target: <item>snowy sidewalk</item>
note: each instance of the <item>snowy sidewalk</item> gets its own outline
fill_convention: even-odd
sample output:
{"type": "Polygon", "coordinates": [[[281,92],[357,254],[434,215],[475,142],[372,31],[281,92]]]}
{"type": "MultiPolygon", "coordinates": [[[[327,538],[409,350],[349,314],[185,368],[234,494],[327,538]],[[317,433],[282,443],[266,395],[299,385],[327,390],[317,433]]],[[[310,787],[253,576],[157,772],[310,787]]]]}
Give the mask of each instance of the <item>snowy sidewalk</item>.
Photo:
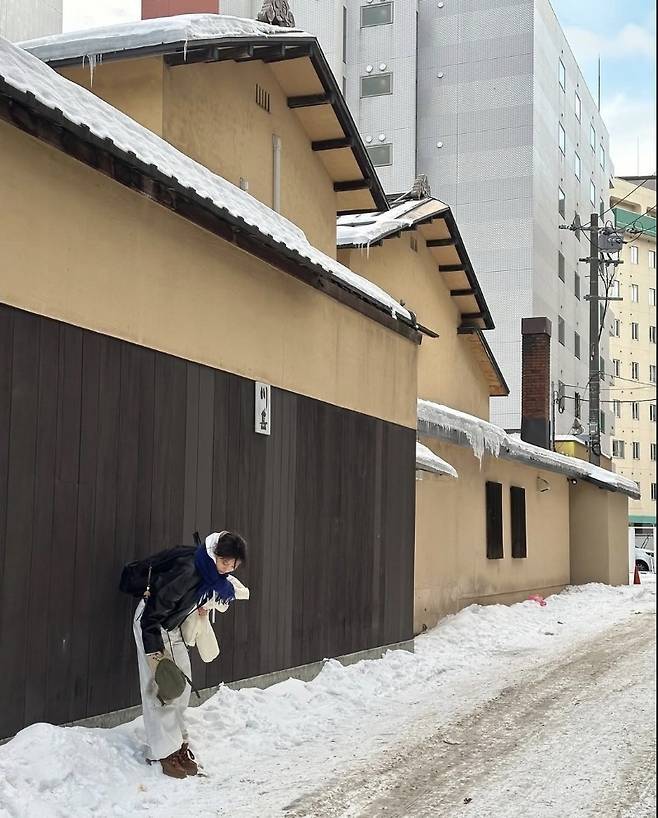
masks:
{"type": "MultiPolygon", "coordinates": [[[[0,818],[59,818],[60,816],[158,816],[158,818],[275,818],[284,815],[582,815],[557,798],[554,812],[523,802],[524,812],[508,811],[506,802],[494,806],[507,789],[501,783],[527,766],[529,775],[540,775],[546,758],[540,752],[515,758],[513,746],[506,747],[500,717],[520,743],[525,714],[542,698],[570,744],[576,744],[566,707],[549,704],[552,695],[571,703],[577,689],[588,703],[582,712],[591,720],[596,711],[596,691],[601,668],[615,669],[602,688],[612,709],[606,717],[616,730],[619,724],[613,697],[628,694],[628,673],[637,682],[636,691],[648,702],[654,695],[646,675],[646,653],[655,650],[655,584],[615,588],[596,585],[574,588],[548,599],[545,608],[532,601],[512,606],[471,606],[416,640],[416,653],[391,652],[382,659],[346,667],[328,662],[320,675],[308,684],[293,679],[263,691],[223,689],[206,704],[190,711],[192,742],[210,777],[180,781],[169,780],[144,764],[140,721],[111,730],[32,725],[0,749],[0,818]],[[397,814],[377,799],[386,791],[385,768],[395,758],[422,779],[424,756],[412,763],[413,748],[431,747],[425,773],[458,761],[463,726],[476,725],[483,735],[481,753],[465,757],[465,767],[455,766],[457,783],[498,743],[510,766],[496,771],[500,794],[487,806],[474,785],[467,805],[459,791],[459,808],[448,810],[434,799],[447,795],[421,785],[416,803],[407,792],[397,814]]],[[[566,745],[564,762],[546,770],[559,785],[561,776],[578,793],[581,768],[589,763],[566,745]]],[[[645,730],[655,748],[654,729],[645,714],[645,730]]],[[[651,777],[651,758],[646,759],[646,774],[651,777]]],[[[614,768],[615,751],[605,757],[614,768]]],[[[650,801],[655,793],[635,794],[650,801]]]]}

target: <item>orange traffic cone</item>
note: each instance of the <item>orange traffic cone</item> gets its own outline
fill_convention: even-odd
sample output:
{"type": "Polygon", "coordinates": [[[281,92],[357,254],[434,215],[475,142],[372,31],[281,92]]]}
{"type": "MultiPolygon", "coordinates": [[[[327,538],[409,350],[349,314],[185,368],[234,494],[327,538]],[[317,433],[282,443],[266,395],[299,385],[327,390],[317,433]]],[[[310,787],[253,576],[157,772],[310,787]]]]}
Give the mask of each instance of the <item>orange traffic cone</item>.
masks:
{"type": "Polygon", "coordinates": [[[634,576],[634,585],[639,585],[641,584],[639,571],[636,563],[635,567],[634,576]]]}

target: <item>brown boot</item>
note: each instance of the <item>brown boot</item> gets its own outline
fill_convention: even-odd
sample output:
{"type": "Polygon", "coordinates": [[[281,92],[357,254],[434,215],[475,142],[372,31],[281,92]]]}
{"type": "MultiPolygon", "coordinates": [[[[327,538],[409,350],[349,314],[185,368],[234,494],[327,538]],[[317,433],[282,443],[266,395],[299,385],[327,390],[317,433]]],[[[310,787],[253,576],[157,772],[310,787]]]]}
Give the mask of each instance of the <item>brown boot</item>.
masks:
{"type": "Polygon", "coordinates": [[[179,756],[180,750],[173,753],[167,757],[160,760],[163,773],[168,776],[180,779],[183,779],[187,777],[187,773],[185,769],[181,764],[179,756]]]}
{"type": "Polygon", "coordinates": [[[195,756],[189,748],[189,743],[184,742],[177,754],[177,758],[180,765],[187,775],[192,776],[197,775],[198,771],[198,766],[195,760],[195,756]]]}

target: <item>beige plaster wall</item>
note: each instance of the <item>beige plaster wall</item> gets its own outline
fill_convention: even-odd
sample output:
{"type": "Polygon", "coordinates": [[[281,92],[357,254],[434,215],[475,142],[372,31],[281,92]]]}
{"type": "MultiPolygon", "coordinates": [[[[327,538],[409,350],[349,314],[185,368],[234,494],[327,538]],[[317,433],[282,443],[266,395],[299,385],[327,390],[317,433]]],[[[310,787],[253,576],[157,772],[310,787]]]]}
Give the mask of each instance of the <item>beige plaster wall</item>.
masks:
{"type": "Polygon", "coordinates": [[[8,304],[255,379],[412,428],[416,426],[416,359],[418,347],[412,342],[192,224],[148,199],[5,123],[0,121],[0,194],[2,245],[0,260],[0,300],[8,304]]]}
{"type": "Polygon", "coordinates": [[[380,246],[339,252],[339,258],[352,269],[380,286],[415,312],[420,323],[439,333],[439,339],[424,338],[420,350],[418,382],[419,397],[444,404],[484,419],[489,420],[489,389],[485,378],[464,337],[456,334],[460,316],[447,287],[421,235],[414,231],[418,245],[418,253],[411,249],[409,232],[395,239],[388,239],[380,246]]]}
{"type": "Polygon", "coordinates": [[[416,632],[432,626],[442,617],[473,603],[508,603],[522,600],[534,593],[545,595],[560,591],[570,580],[569,535],[569,483],[563,476],[509,461],[485,457],[482,468],[470,449],[424,437],[421,441],[454,466],[459,474],[459,480],[425,474],[417,482],[414,628],[416,632]],[[488,480],[502,482],[503,489],[504,559],[490,560],[486,556],[485,485],[488,480]],[[526,489],[527,541],[527,559],[511,558],[510,488],[513,484],[526,489]],[[550,486],[550,491],[538,492],[537,477],[543,478],[550,486]]]}
{"type": "Polygon", "coordinates": [[[595,582],[616,585],[628,584],[629,569],[628,562],[628,498],[623,494],[606,491],[590,484],[580,482],[570,486],[571,517],[570,522],[571,554],[571,583],[576,584],[595,582]]]}
{"type": "Polygon", "coordinates": [[[150,57],[138,59],[121,60],[97,64],[92,75],[88,64],[84,66],[67,66],[57,70],[65,77],[86,88],[157,134],[162,136],[163,120],[163,91],[164,63],[161,57],[150,57]]]}
{"type": "Polygon", "coordinates": [[[295,112],[288,108],[286,96],[268,65],[261,62],[238,63],[227,61],[167,68],[165,76],[164,137],[185,153],[238,186],[242,177],[248,181],[249,193],[269,206],[273,206],[273,134],[281,137],[281,213],[301,228],[311,243],[332,257],[336,257],[336,217],[337,203],[332,181],[317,153],[312,151],[310,141],[295,112]],[[270,93],[271,112],[267,113],[255,101],[256,83],[270,93]]]}

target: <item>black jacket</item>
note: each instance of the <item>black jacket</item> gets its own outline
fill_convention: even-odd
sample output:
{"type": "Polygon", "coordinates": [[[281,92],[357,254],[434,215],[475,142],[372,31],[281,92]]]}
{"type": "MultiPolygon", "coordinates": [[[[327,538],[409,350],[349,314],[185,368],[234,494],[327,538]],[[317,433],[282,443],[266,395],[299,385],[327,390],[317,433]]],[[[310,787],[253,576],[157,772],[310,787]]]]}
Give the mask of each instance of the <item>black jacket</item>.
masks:
{"type": "Polygon", "coordinates": [[[141,626],[144,649],[147,654],[162,651],[164,647],[161,630],[171,631],[179,627],[185,618],[197,604],[197,589],[201,582],[201,578],[197,572],[195,565],[195,546],[182,546],[176,550],[180,552],[159,571],[154,567],[151,575],[150,594],[141,617],[141,626]]]}

